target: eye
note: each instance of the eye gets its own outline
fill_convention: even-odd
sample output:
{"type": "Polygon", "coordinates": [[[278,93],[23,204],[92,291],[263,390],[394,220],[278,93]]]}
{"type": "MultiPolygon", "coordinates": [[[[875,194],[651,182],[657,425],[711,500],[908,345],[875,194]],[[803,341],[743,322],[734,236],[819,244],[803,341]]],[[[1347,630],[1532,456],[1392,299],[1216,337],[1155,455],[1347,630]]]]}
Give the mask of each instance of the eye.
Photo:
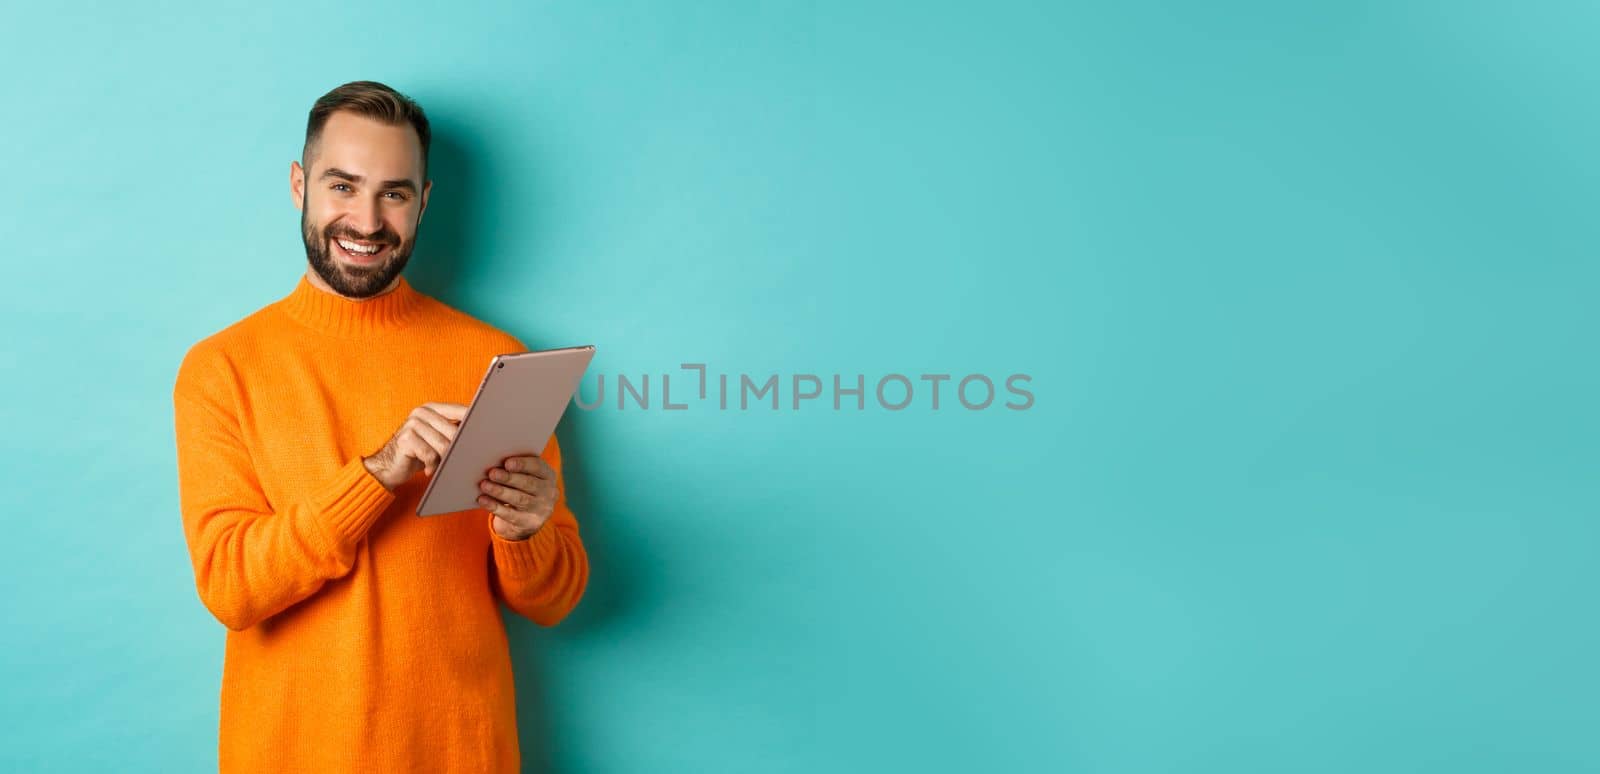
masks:
{"type": "Polygon", "coordinates": [[[348,190],[348,185],[344,183],[336,183],[331,186],[331,190],[337,190],[344,189],[348,190]]]}
{"type": "Polygon", "coordinates": [[[403,193],[392,191],[385,194],[393,197],[397,201],[403,201],[407,198],[403,193]]]}

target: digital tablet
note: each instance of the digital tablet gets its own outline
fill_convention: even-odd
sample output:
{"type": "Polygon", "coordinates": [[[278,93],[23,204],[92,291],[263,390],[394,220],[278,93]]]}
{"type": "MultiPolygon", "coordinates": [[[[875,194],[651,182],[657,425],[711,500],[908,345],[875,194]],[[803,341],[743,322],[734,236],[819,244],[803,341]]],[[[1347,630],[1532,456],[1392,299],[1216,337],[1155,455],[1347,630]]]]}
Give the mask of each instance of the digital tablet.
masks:
{"type": "Polygon", "coordinates": [[[487,477],[488,470],[501,464],[509,456],[542,454],[596,350],[591,345],[496,356],[492,361],[452,441],[423,494],[416,513],[421,517],[478,508],[479,482],[487,477]]]}

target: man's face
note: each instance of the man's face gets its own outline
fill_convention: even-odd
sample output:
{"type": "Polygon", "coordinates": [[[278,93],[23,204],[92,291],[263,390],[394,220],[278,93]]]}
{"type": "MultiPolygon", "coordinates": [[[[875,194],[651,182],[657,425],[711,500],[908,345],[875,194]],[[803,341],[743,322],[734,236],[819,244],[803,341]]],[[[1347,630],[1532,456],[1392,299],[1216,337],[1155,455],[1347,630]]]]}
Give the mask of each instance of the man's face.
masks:
{"type": "Polygon", "coordinates": [[[404,268],[411,254],[432,181],[424,181],[420,142],[411,125],[392,126],[342,110],[328,117],[318,140],[306,151],[308,169],[293,161],[291,168],[291,193],[302,214],[301,225],[308,261],[318,276],[339,294],[354,298],[367,298],[385,290],[404,268]]]}

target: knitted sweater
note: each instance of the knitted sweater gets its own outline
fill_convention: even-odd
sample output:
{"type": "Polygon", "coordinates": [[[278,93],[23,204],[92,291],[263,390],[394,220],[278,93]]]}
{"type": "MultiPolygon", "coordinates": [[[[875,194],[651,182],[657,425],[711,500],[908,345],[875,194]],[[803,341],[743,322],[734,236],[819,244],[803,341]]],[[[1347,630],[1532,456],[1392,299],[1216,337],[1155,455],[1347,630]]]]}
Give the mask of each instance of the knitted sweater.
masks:
{"type": "MultiPolygon", "coordinates": [[[[491,530],[492,515],[481,509],[423,518],[414,513],[428,479],[421,472],[391,493],[366,470],[361,457],[378,451],[415,407],[429,401],[468,403],[494,354],[528,351],[518,339],[416,290],[402,278],[394,291],[356,302],[317,288],[302,276],[292,293],[191,346],[179,367],[173,392],[182,521],[200,600],[227,629],[221,691],[219,762],[222,772],[515,772],[520,766],[511,659],[498,601],[542,626],[553,626],[573,609],[585,590],[589,562],[563,492],[551,519],[526,541],[507,541],[491,530]]],[[[561,477],[561,452],[553,435],[540,453],[561,477]]]]}

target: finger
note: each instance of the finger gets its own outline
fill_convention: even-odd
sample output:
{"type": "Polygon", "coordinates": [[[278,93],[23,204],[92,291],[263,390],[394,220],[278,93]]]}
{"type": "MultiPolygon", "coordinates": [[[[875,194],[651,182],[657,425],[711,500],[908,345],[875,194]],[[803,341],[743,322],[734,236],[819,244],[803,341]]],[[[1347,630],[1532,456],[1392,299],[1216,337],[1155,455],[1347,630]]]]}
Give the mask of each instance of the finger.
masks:
{"type": "Polygon", "coordinates": [[[420,421],[412,425],[412,432],[442,457],[451,443],[451,439],[427,423],[420,421]]]}
{"type": "Polygon", "coordinates": [[[424,472],[431,476],[441,459],[441,455],[426,441],[414,432],[402,437],[398,445],[400,453],[406,457],[417,459],[422,463],[424,472]]]}
{"type": "Polygon", "coordinates": [[[480,495],[477,500],[479,507],[504,519],[515,524],[521,524],[518,515],[519,511],[509,504],[485,495],[480,495]]]}
{"type": "Polygon", "coordinates": [[[553,505],[558,495],[557,488],[542,482],[529,489],[519,489],[494,484],[488,481],[480,481],[480,491],[523,511],[532,512],[547,504],[553,505]]]}
{"type": "Polygon", "coordinates": [[[536,455],[506,457],[503,464],[506,470],[517,472],[524,472],[538,478],[550,480],[554,479],[554,472],[550,465],[536,455]]]}
{"type": "Polygon", "coordinates": [[[502,468],[497,467],[489,470],[486,475],[489,480],[516,489],[535,494],[545,487],[554,487],[554,483],[547,479],[542,479],[526,473],[511,473],[502,468]]]}
{"type": "Polygon", "coordinates": [[[537,500],[536,494],[506,487],[489,481],[482,481],[479,488],[482,493],[519,510],[529,510],[536,504],[537,500]]]}
{"type": "Polygon", "coordinates": [[[420,422],[424,422],[440,432],[448,438],[452,439],[457,435],[460,425],[447,417],[424,407],[418,407],[411,416],[420,422]]]}
{"type": "Polygon", "coordinates": [[[465,404],[442,402],[428,402],[419,407],[431,410],[451,420],[459,421],[465,418],[468,408],[465,404]]]}

